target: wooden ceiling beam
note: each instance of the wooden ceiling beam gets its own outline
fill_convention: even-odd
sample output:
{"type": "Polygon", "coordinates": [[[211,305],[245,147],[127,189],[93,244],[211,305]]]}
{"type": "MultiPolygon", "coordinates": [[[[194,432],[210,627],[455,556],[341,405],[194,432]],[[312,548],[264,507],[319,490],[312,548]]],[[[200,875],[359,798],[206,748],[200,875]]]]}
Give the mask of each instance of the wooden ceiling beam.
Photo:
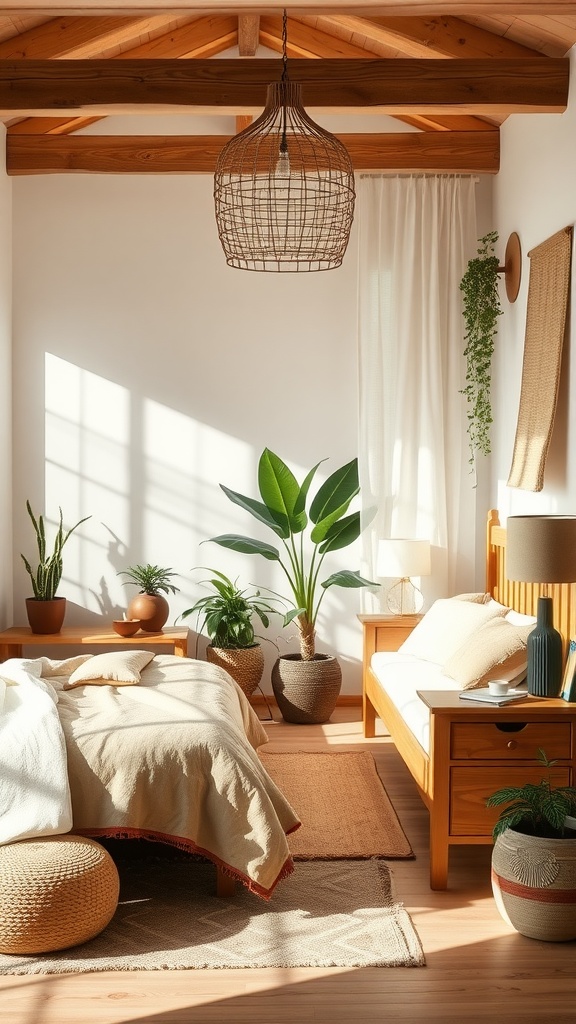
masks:
{"type": "Polygon", "coordinates": [[[87,17],[54,18],[47,22],[0,42],[0,59],[84,58],[113,55],[140,44],[145,39],[150,39],[177,28],[184,19],[165,14],[151,18],[87,17]]]}
{"type": "MultiPolygon", "coordinates": [[[[211,111],[225,109],[232,114],[251,113],[262,108],[267,84],[280,79],[281,61],[249,58],[241,60],[124,60],[0,61],[0,118],[16,114],[31,116],[69,115],[73,117],[143,112],[190,112],[190,107],[211,111]]],[[[509,114],[515,112],[563,112],[568,102],[569,59],[544,57],[522,60],[319,60],[297,59],[290,62],[290,79],[302,83],[306,107],[333,110],[343,109],[394,114],[435,113],[509,114]]]]}
{"type": "MultiPolygon", "coordinates": [[[[219,153],[229,137],[225,136],[193,136],[178,136],[107,137],[101,136],[11,136],[7,138],[6,164],[8,175],[65,173],[213,173],[219,153]]],[[[499,131],[472,133],[338,134],[350,154],[355,170],[426,171],[432,173],[497,173],[499,166],[499,131]]]]}
{"type": "MultiPolygon", "coordinates": [[[[152,0],[64,0],[7,0],[2,5],[2,14],[20,16],[49,14],[53,16],[68,15],[107,15],[112,14],[145,16],[158,14],[158,3],[152,0]]],[[[574,0],[482,0],[445,0],[442,6],[455,16],[526,15],[538,16],[547,15],[574,15],[574,0]]],[[[336,10],[350,10],[359,15],[373,13],[398,16],[427,15],[438,15],[438,0],[361,0],[358,9],[348,0],[293,0],[290,5],[291,12],[302,11],[316,12],[336,10]]],[[[227,0],[211,0],[210,10],[231,13],[276,13],[278,9],[271,5],[269,0],[252,0],[234,9],[227,0]]],[[[206,5],[202,6],[199,0],[170,0],[169,9],[173,12],[206,13],[206,5]]]]}
{"type": "MultiPolygon", "coordinates": [[[[142,42],[138,45],[117,55],[114,59],[169,58],[207,58],[223,51],[236,43],[238,30],[237,19],[230,16],[199,18],[178,27],[172,31],[142,42]]],[[[74,118],[55,118],[33,117],[23,119],[11,125],[8,130],[13,133],[64,134],[83,128],[100,119],[96,117],[74,118]]],[[[56,54],[44,53],[43,57],[56,56],[56,54]]]]}
{"type": "Polygon", "coordinates": [[[346,38],[360,46],[374,47],[387,51],[380,56],[432,57],[436,56],[470,58],[505,58],[539,56],[538,52],[523,45],[452,16],[420,17],[373,17],[363,18],[353,15],[321,15],[313,19],[305,17],[303,23],[315,22],[317,29],[346,38]]]}
{"type": "Polygon", "coordinates": [[[259,45],[259,32],[260,18],[256,15],[241,15],[238,19],[238,48],[240,57],[254,57],[259,45]]]}
{"type": "MultiPolygon", "coordinates": [[[[378,53],[360,47],[348,40],[344,40],[312,26],[305,21],[288,18],[288,41],[287,48],[290,57],[331,58],[339,56],[349,58],[358,57],[368,59],[377,57],[378,53]]],[[[438,131],[451,130],[472,131],[485,129],[493,129],[494,125],[483,121],[477,117],[464,115],[457,120],[453,116],[448,118],[399,115],[398,119],[424,131],[438,131]]],[[[271,49],[282,52],[281,34],[282,23],[280,18],[261,17],[260,22],[260,31],[261,41],[271,49]]],[[[340,19],[313,19],[323,24],[328,21],[331,27],[335,28],[340,19]]],[[[365,25],[369,23],[364,19],[347,19],[358,21],[365,25]]]]}

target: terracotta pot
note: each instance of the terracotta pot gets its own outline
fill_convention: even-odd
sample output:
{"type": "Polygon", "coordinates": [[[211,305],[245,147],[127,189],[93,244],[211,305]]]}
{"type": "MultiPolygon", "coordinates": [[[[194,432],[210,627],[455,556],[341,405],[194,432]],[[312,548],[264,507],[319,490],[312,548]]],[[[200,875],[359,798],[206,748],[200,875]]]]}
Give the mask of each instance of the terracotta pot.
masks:
{"type": "Polygon", "coordinates": [[[261,681],[264,665],[264,655],[260,644],[255,644],[247,648],[221,648],[208,645],[206,652],[206,658],[208,662],[215,664],[225,669],[239,685],[247,697],[250,697],[261,681]]]}
{"type": "Polygon", "coordinates": [[[142,592],[136,595],[129,604],[127,610],[127,619],[140,619],[140,628],[147,632],[156,632],[161,631],[168,618],[169,612],[169,603],[163,595],[150,595],[142,592]]]}
{"type": "Polygon", "coordinates": [[[271,676],[273,692],[283,717],[287,722],[299,724],[318,724],[328,721],[334,709],[341,687],[342,675],[340,666],[336,658],[318,653],[312,661],[304,661],[298,653],[280,657],[274,665],[271,676]]]}
{"type": "Polygon", "coordinates": [[[66,599],[62,597],[56,597],[51,600],[44,601],[33,598],[27,598],[25,602],[28,619],[32,633],[37,634],[56,634],[60,632],[64,621],[66,609],[66,599]]]}
{"type": "Polygon", "coordinates": [[[576,939],[576,838],[545,838],[530,836],[508,828],[496,840],[492,856],[492,887],[497,907],[504,920],[519,932],[527,937],[549,941],[563,941],[576,939]]]}

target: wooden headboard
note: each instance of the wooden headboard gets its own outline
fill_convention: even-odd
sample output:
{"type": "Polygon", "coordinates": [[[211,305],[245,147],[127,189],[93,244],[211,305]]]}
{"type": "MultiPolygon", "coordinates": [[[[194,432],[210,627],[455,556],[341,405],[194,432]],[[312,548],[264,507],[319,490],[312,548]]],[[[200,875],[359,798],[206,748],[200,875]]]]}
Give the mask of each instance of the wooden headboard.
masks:
{"type": "Polygon", "coordinates": [[[486,564],[486,590],[499,602],[519,612],[530,615],[536,615],[538,597],[549,596],[553,598],[554,626],[562,635],[565,654],[569,638],[576,638],[576,583],[568,584],[533,584],[510,581],[506,577],[506,529],[500,525],[497,510],[489,510],[487,525],[486,564]]]}

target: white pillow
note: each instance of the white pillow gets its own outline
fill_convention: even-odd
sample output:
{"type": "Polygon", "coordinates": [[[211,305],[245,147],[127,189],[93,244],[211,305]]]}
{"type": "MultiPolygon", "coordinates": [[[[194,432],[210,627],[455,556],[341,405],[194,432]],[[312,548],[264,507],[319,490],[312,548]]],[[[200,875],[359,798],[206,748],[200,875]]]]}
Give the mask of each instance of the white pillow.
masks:
{"type": "Polygon", "coordinates": [[[63,685],[63,689],[68,690],[84,684],[101,685],[134,685],[140,683],[140,671],[149,664],[154,657],[153,653],[148,651],[130,650],[131,651],[108,652],[91,657],[73,671],[68,680],[63,685]]]}
{"type": "Polygon", "coordinates": [[[442,665],[466,642],[471,635],[490,619],[501,616],[499,612],[487,605],[457,598],[438,599],[433,605],[399,648],[399,652],[442,665]]]}
{"type": "Polygon", "coordinates": [[[480,686],[485,686],[490,679],[517,680],[527,669],[527,638],[533,628],[533,624],[518,626],[513,625],[504,618],[496,617],[486,623],[469,637],[467,641],[451,656],[443,666],[443,673],[455,679],[465,689],[470,689],[480,686]]]}
{"type": "Polygon", "coordinates": [[[505,620],[516,626],[525,625],[536,625],[537,620],[536,616],[532,616],[517,612],[511,609],[506,613],[505,620]]]}

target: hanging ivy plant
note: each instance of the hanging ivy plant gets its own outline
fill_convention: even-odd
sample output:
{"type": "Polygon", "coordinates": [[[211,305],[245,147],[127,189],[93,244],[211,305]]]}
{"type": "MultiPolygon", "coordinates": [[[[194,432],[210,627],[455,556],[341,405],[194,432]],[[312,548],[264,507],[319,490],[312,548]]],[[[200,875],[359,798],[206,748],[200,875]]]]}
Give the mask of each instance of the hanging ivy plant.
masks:
{"type": "Polygon", "coordinates": [[[502,313],[498,290],[498,259],[493,252],[499,233],[492,231],[480,239],[476,257],[470,260],[460,284],[460,289],[463,293],[463,316],[465,324],[464,340],[466,344],[464,355],[467,361],[466,386],[461,393],[465,395],[468,403],[468,430],[470,450],[470,463],[474,464],[476,452],[488,455],[491,451],[490,432],[492,418],[490,394],[491,386],[491,362],[494,349],[494,338],[497,331],[497,319],[502,313]]]}

